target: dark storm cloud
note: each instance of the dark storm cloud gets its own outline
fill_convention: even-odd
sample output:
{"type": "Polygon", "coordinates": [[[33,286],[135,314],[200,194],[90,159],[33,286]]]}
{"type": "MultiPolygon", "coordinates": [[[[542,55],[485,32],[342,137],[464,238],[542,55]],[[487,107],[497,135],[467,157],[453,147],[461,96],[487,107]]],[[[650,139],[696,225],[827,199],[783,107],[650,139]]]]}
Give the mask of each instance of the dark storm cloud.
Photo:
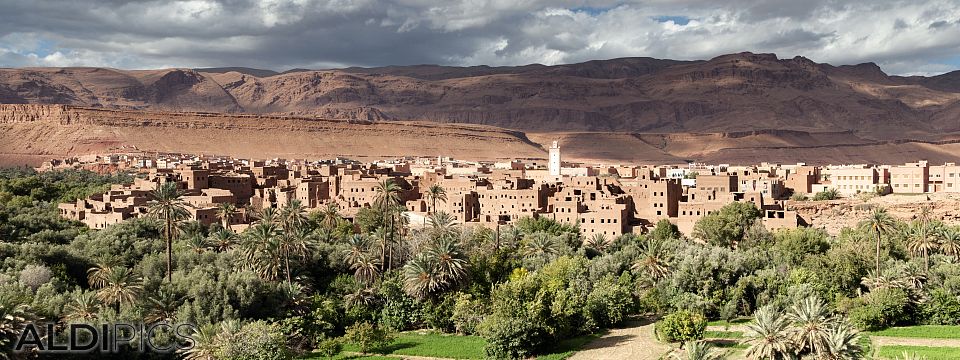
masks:
{"type": "Polygon", "coordinates": [[[777,52],[781,57],[806,56],[816,61],[847,63],[876,61],[890,73],[926,73],[947,71],[940,61],[960,55],[960,4],[952,0],[909,1],[889,0],[858,0],[854,1],[738,0],[559,1],[539,0],[282,0],[88,1],[62,0],[36,1],[0,0],[0,66],[110,66],[123,68],[245,66],[282,70],[295,67],[372,66],[398,64],[508,65],[532,63],[554,64],[624,56],[643,56],[684,59],[700,59],[737,51],[777,52]]]}

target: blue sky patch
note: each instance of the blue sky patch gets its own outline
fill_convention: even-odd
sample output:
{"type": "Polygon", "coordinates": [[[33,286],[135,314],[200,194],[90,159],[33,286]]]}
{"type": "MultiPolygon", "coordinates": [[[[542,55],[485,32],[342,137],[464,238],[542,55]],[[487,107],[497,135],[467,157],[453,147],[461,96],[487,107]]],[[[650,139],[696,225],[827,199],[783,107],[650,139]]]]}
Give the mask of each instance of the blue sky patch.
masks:
{"type": "Polygon", "coordinates": [[[686,16],[681,16],[664,15],[660,16],[655,16],[651,18],[658,22],[664,23],[665,22],[671,21],[677,24],[682,26],[686,25],[690,22],[690,18],[686,16]]]}

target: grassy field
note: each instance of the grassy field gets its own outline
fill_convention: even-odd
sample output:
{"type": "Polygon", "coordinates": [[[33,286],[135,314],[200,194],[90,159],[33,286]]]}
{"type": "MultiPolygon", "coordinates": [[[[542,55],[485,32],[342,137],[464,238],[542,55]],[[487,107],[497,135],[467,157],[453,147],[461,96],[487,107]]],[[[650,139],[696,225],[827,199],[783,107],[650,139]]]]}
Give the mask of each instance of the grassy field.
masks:
{"type": "Polygon", "coordinates": [[[876,356],[879,359],[895,359],[903,356],[904,352],[924,357],[928,360],[947,360],[960,359],[960,348],[952,347],[935,347],[913,346],[898,346],[884,346],[878,349],[876,356]]]}
{"type": "Polygon", "coordinates": [[[895,337],[918,338],[943,339],[960,339],[960,326],[926,325],[922,326],[894,327],[874,332],[867,333],[872,336],[883,336],[895,337]]]}
{"type": "Polygon", "coordinates": [[[728,321],[726,320],[716,320],[708,322],[708,326],[719,326],[740,325],[745,324],[750,322],[753,318],[739,318],[728,321]]]}
{"type": "MultiPolygon", "coordinates": [[[[467,336],[447,335],[432,333],[407,332],[398,334],[396,340],[390,345],[377,352],[384,354],[417,356],[461,359],[481,359],[485,357],[484,348],[485,342],[482,338],[475,336],[467,336]]],[[[349,344],[344,346],[344,352],[359,352],[358,348],[349,344]]]]}
{"type": "Polygon", "coordinates": [[[602,333],[597,333],[564,340],[557,343],[551,353],[538,355],[535,359],[542,360],[561,360],[566,359],[572,355],[588,343],[602,336],[602,333]]]}
{"type": "MultiPolygon", "coordinates": [[[[376,352],[386,355],[400,355],[460,359],[481,359],[485,358],[484,346],[485,342],[483,338],[476,336],[462,336],[431,333],[406,332],[398,334],[396,340],[390,345],[376,352]]],[[[552,351],[546,354],[539,355],[536,359],[549,360],[560,360],[568,358],[587,343],[601,336],[603,334],[593,334],[560,341],[556,344],[552,351]]],[[[331,360],[373,360],[396,359],[396,357],[380,356],[365,356],[356,354],[359,350],[355,345],[345,344],[344,352],[331,360]]],[[[313,360],[326,359],[321,357],[307,357],[303,358],[313,360]]]]}
{"type": "Polygon", "coordinates": [[[741,339],[743,336],[743,332],[737,331],[708,331],[710,330],[704,332],[704,339],[741,339]]]}

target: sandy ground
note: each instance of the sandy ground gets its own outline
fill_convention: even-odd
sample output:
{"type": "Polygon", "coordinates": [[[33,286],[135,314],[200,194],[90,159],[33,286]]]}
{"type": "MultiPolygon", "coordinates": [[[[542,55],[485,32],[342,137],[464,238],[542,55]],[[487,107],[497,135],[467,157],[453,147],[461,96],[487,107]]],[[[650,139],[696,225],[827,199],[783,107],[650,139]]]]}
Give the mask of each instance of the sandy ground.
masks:
{"type": "Polygon", "coordinates": [[[616,359],[651,360],[658,359],[671,349],[670,345],[661,343],[656,340],[654,333],[654,323],[648,319],[628,322],[625,327],[611,330],[604,336],[585,345],[583,349],[568,359],[575,360],[602,360],[607,359],[612,360],[616,359]]]}

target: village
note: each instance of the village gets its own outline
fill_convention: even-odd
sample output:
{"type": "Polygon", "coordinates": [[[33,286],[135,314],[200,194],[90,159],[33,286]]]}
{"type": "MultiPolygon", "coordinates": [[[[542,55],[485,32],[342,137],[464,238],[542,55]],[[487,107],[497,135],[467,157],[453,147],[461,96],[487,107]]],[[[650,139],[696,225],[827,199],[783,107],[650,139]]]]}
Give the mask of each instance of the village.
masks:
{"type": "Polygon", "coordinates": [[[762,211],[762,224],[769,230],[807,225],[809,221],[787,205],[790,199],[827,191],[838,197],[862,194],[960,192],[960,166],[953,164],[931,165],[923,161],[901,165],[859,165],[821,166],[769,164],[742,166],[691,163],[684,165],[588,165],[562,161],[560,147],[554,142],[547,161],[476,162],[444,158],[411,158],[365,163],[342,159],[309,162],[304,160],[256,160],[176,154],[135,155],[117,154],[47,162],[41,169],[103,165],[122,170],[134,170],[138,175],[132,184],[115,185],[107,192],[58,206],[61,215],[98,229],[146,214],[150,193],[163,183],[174,182],[184,193],[192,219],[204,224],[221,223],[241,232],[255,220],[250,211],[282,207],[294,201],[311,210],[334,204],[343,218],[350,219],[362,208],[373,206],[378,182],[389,178],[401,188],[401,202],[412,226],[425,225],[428,213],[447,212],[460,224],[496,228],[524,217],[545,217],[568,225],[578,224],[583,236],[601,235],[611,238],[627,233],[644,233],[664,218],[677,226],[682,233],[689,234],[700,218],[732,202],[750,202],[762,211]],[[224,216],[221,204],[232,204],[233,214],[224,216]],[[443,195],[429,194],[431,188],[443,195]]]}

